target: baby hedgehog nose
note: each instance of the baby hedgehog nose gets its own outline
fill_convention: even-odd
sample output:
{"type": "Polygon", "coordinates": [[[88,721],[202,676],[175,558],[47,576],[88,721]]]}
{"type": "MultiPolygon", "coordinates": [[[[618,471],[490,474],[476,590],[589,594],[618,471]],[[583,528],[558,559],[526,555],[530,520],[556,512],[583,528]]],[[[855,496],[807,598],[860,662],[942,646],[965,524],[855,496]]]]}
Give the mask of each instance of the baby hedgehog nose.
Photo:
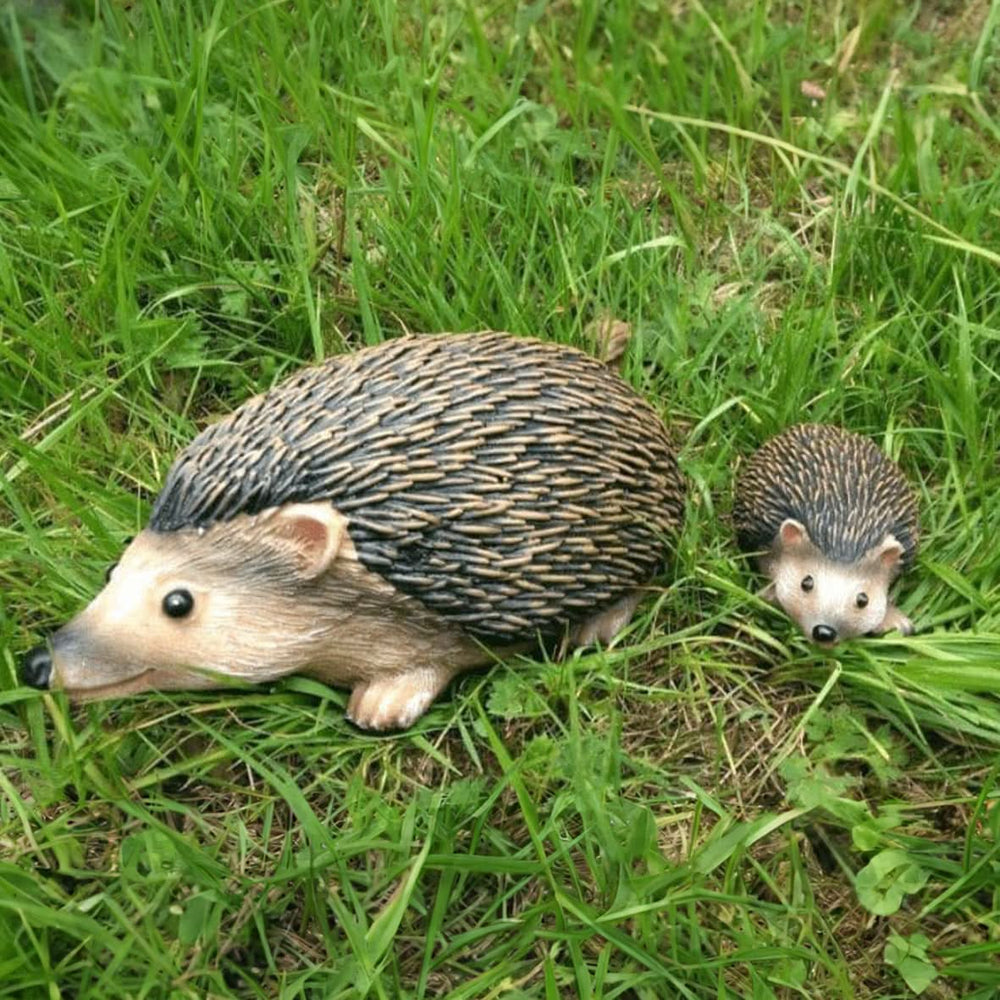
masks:
{"type": "Polygon", "coordinates": [[[825,643],[831,643],[835,641],[837,637],[837,630],[830,626],[821,624],[814,626],[812,634],[815,641],[825,643]]]}
{"type": "Polygon", "coordinates": [[[46,646],[41,645],[32,649],[24,656],[21,667],[21,679],[27,685],[39,689],[44,689],[48,687],[52,669],[52,658],[46,646]]]}

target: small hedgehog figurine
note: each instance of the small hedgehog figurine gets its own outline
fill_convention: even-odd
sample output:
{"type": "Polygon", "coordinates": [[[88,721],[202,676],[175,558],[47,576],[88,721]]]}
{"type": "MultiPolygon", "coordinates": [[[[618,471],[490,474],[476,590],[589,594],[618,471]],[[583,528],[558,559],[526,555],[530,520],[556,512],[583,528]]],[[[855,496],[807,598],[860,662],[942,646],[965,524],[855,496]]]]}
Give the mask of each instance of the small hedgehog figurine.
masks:
{"type": "Polygon", "coordinates": [[[794,426],[767,442],[752,456],[736,481],[733,516],[738,543],[744,551],[761,553],[758,567],[771,580],[763,596],[781,606],[815,642],[829,646],[840,640],[898,629],[904,636],[913,633],[912,621],[888,600],[889,587],[898,575],[912,565],[917,550],[919,529],[916,497],[899,469],[870,439],[833,426],[805,424],[794,426]]]}
{"type": "Polygon", "coordinates": [[[145,528],[126,549],[101,592],[79,615],[24,658],[21,677],[31,686],[63,688],[72,698],[102,698],[159,689],[206,688],[229,682],[267,682],[300,671],[351,689],[347,716],[364,729],[404,728],[416,720],[454,675],[503,654],[531,649],[541,637],[578,643],[609,640],[631,619],[642,588],[660,570],[683,516],[685,486],[661,419],[619,376],[578,349],[497,333],[404,337],[303,370],[200,433],[173,463],[145,528]]]}

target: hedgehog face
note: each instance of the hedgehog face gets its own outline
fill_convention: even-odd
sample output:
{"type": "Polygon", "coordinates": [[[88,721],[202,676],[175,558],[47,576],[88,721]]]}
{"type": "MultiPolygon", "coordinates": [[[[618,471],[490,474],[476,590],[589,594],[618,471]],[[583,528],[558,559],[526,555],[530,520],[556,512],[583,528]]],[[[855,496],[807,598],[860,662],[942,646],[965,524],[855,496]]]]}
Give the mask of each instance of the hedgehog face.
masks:
{"type": "Polygon", "coordinates": [[[320,617],[330,621],[326,590],[318,582],[344,543],[349,548],[342,517],[326,505],[293,505],[252,517],[241,517],[203,531],[156,532],[147,530],[138,535],[109,574],[107,585],[85,610],[52,637],[47,686],[61,688],[73,697],[92,699],[154,690],[216,687],[232,682],[266,682],[304,668],[318,656],[318,647],[330,640],[329,632],[314,625],[320,617]],[[325,617],[309,610],[315,602],[324,602],[325,617]]]}
{"type": "Polygon", "coordinates": [[[773,582],[775,600],[801,627],[806,636],[822,645],[831,646],[839,641],[881,631],[889,608],[888,589],[898,570],[903,549],[899,542],[891,535],[857,561],[849,564],[828,559],[810,540],[805,528],[800,522],[789,519],[783,523],[766,567],[773,582]]]}

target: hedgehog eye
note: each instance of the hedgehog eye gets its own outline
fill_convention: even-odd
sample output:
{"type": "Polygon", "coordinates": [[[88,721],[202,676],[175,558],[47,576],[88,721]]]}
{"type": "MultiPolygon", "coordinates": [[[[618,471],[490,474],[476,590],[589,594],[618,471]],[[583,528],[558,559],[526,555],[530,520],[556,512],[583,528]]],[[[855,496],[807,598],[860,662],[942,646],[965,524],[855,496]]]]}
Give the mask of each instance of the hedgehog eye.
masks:
{"type": "Polygon", "coordinates": [[[172,618],[182,618],[188,615],[194,607],[194,598],[187,589],[180,588],[171,591],[163,598],[162,607],[165,614],[172,618]]]}
{"type": "Polygon", "coordinates": [[[856,598],[856,606],[859,608],[865,608],[869,602],[869,598],[867,594],[863,592],[859,592],[856,598]]]}
{"type": "Polygon", "coordinates": [[[813,590],[814,586],[814,578],[810,575],[808,575],[801,580],[801,589],[807,593],[813,590]]]}
{"type": "Polygon", "coordinates": [[[112,574],[119,563],[116,562],[109,565],[106,570],[105,575],[105,583],[109,583],[112,575],[112,574]]]}

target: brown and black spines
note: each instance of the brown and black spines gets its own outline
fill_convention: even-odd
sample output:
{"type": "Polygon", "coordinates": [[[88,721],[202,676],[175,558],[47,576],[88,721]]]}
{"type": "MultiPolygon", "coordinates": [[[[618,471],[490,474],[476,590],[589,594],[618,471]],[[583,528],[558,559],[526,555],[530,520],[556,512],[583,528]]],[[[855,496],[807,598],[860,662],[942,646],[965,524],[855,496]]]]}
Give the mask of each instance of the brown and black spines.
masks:
{"type": "Polygon", "coordinates": [[[803,423],[790,428],[768,441],[751,457],[737,479],[733,516],[739,546],[746,551],[763,551],[771,548],[783,520],[791,518],[803,523],[812,542],[831,560],[852,564],[891,533],[903,547],[901,568],[909,567],[916,555],[919,533],[917,499],[900,470],[870,439],[835,426],[803,423]]]}
{"type": "Polygon", "coordinates": [[[602,364],[576,349],[498,333],[405,337],[306,369],[202,432],[176,459],[153,509],[149,527],[162,532],[203,526],[288,503],[327,500],[348,519],[350,536],[363,565],[480,638],[502,640],[553,631],[616,600],[655,575],[664,561],[667,539],[683,521],[684,482],[659,417],[629,386],[602,364]]]}

